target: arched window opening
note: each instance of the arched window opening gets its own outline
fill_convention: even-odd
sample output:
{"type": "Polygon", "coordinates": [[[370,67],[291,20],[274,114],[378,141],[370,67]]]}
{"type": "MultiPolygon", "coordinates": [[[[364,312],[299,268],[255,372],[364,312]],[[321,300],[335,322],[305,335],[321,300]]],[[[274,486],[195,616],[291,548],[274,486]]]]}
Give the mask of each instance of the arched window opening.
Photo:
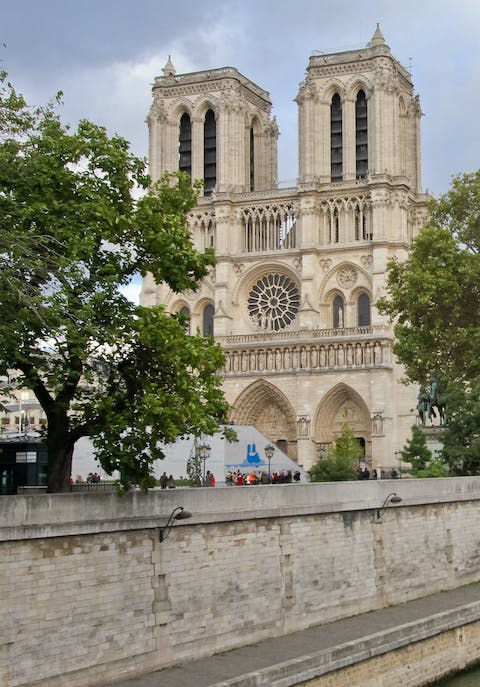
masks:
{"type": "Polygon", "coordinates": [[[358,205],[355,208],[355,240],[359,242],[361,235],[361,233],[360,229],[362,220],[362,214],[358,205]]]}
{"type": "Polygon", "coordinates": [[[367,101],[364,91],[360,90],[357,95],[355,112],[356,124],[356,178],[366,178],[368,170],[368,136],[367,113],[367,101]]]}
{"type": "Polygon", "coordinates": [[[359,296],[357,304],[357,318],[359,327],[365,327],[370,326],[371,319],[370,312],[370,297],[364,293],[359,296]]]}
{"type": "Polygon", "coordinates": [[[190,327],[191,323],[190,310],[187,306],[183,306],[179,311],[181,315],[186,316],[184,317],[188,319],[188,321],[186,325],[186,330],[189,335],[190,333],[190,327]]]}
{"type": "Polygon", "coordinates": [[[204,309],[203,314],[203,336],[214,336],[214,307],[212,304],[208,304],[204,309]]]}
{"type": "Polygon", "coordinates": [[[331,134],[331,182],[342,181],[343,177],[343,151],[342,128],[342,106],[339,94],[335,94],[332,99],[330,112],[331,134]]]}
{"type": "Polygon", "coordinates": [[[339,237],[340,232],[339,227],[339,215],[338,208],[335,208],[333,215],[334,242],[339,244],[340,235],[339,237]]]}
{"type": "Polygon", "coordinates": [[[216,123],[214,113],[210,108],[205,115],[204,126],[204,195],[210,195],[216,183],[216,123]]]}
{"type": "Polygon", "coordinates": [[[250,191],[255,191],[255,179],[254,156],[255,152],[254,147],[254,131],[252,126],[250,129],[250,153],[249,162],[250,168],[249,166],[250,176],[250,191]]]}
{"type": "Polygon", "coordinates": [[[344,299],[340,295],[336,295],[334,299],[333,304],[333,328],[337,329],[340,328],[344,328],[344,299]]]}
{"type": "Polygon", "coordinates": [[[179,170],[182,172],[186,172],[191,175],[191,160],[192,146],[191,123],[190,116],[185,112],[180,119],[179,134],[179,170]]]}

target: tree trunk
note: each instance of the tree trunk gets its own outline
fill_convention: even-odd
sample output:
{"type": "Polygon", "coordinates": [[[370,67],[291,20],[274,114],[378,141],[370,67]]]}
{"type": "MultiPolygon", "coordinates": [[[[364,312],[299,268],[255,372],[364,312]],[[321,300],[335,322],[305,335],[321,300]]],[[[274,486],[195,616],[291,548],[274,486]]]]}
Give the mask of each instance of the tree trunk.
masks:
{"type": "Polygon", "coordinates": [[[49,414],[48,421],[47,441],[48,457],[48,493],[65,492],[70,490],[70,481],[74,443],[69,432],[69,424],[67,414],[63,412],[57,414],[53,413],[49,414]]]}

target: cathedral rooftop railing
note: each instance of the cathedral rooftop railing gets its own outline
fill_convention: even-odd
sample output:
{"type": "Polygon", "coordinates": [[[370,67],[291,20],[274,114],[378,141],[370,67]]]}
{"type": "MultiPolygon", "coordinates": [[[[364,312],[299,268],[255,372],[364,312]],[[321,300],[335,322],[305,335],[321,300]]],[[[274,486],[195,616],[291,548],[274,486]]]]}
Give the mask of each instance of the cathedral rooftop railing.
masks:
{"type": "Polygon", "coordinates": [[[232,346],[236,344],[244,345],[250,343],[258,345],[261,342],[274,342],[299,340],[309,342],[315,339],[330,339],[366,337],[377,336],[391,336],[391,328],[386,325],[371,325],[373,326],[357,327],[310,329],[287,329],[279,331],[270,331],[241,335],[233,335],[221,337],[215,337],[217,342],[224,346],[232,346]]]}

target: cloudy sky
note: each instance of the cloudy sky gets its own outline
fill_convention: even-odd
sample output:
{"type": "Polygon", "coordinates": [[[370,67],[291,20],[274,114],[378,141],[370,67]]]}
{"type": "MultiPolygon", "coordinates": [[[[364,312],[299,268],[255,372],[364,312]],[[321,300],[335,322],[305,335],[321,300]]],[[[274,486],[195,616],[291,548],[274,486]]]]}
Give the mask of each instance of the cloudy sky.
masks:
{"type": "Polygon", "coordinates": [[[59,90],[64,92],[63,119],[73,124],[84,116],[129,139],[136,154],[147,155],[147,131],[145,119],[150,103],[152,80],[160,73],[170,53],[178,73],[232,65],[270,93],[279,128],[279,180],[294,186],[297,173],[297,109],[294,100],[312,51],[328,52],[360,48],[371,40],[377,21],[396,59],[412,71],[414,84],[425,114],[422,121],[424,188],[436,195],[447,191],[452,175],[480,167],[480,0],[362,0],[186,0],[1,0],[0,57],[15,86],[33,104],[43,104],[59,90]]]}

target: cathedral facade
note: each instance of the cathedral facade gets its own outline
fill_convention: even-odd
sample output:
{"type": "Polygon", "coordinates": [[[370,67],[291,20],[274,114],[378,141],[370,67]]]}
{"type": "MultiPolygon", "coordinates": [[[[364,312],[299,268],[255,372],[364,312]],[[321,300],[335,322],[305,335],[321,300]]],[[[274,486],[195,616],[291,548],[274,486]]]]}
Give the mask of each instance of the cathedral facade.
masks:
{"type": "Polygon", "coordinates": [[[177,294],[145,277],[140,300],[143,305],[164,304],[169,312],[188,312],[192,331],[214,336],[225,352],[224,389],[234,424],[254,426],[307,470],[322,456],[347,423],[363,446],[362,460],[379,471],[398,466],[398,454],[415,424],[417,388],[402,384],[403,371],[393,355],[393,327],[376,309],[377,299],[384,294],[388,258],[406,258],[411,241],[427,219],[427,197],[421,191],[420,146],[420,106],[408,71],[394,58],[378,26],[365,49],[311,56],[297,95],[299,163],[297,183],[293,188],[277,188],[277,129],[268,93],[231,67],[178,75],[170,59],[153,86],[153,103],[148,116],[150,169],[153,180],[170,171],[183,170],[204,181],[203,195],[187,218],[195,245],[200,250],[213,246],[217,262],[197,292],[177,294]]]}

